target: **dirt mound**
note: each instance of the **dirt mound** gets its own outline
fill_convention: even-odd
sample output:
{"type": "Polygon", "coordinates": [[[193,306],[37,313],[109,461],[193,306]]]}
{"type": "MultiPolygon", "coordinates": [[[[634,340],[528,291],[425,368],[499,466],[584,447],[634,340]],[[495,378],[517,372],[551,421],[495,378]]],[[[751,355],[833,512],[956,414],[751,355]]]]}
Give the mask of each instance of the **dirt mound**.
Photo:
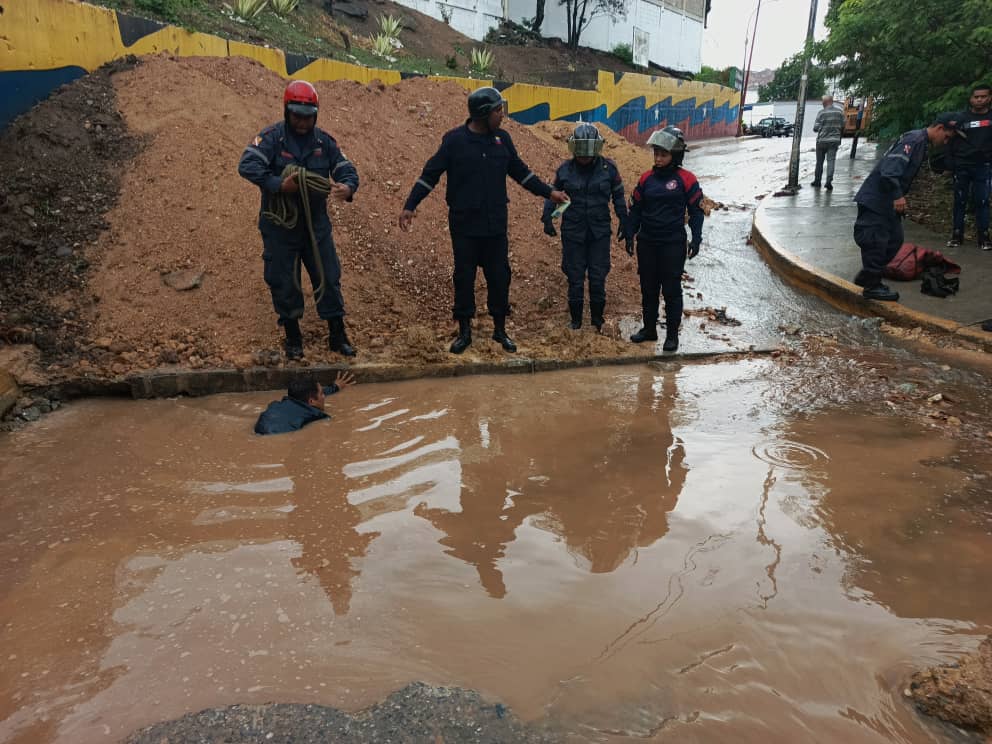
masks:
{"type": "Polygon", "coordinates": [[[908,693],[923,712],[959,726],[978,730],[992,737],[992,635],[983,641],[975,652],[963,657],[956,663],[931,668],[913,675],[908,693]]]}
{"type": "Polygon", "coordinates": [[[8,343],[34,342],[50,360],[71,352],[77,335],[85,330],[79,302],[62,300],[61,293],[73,293],[78,301],[88,264],[84,247],[94,242],[106,225],[102,215],[114,204],[119,184],[119,169],[138,151],[138,141],[129,134],[119,113],[111,76],[134,65],[134,58],[109,65],[58,91],[0,134],[0,339],[8,343]]]}
{"type": "MultiPolygon", "coordinates": [[[[60,298],[88,321],[77,339],[78,360],[65,358],[65,372],[121,374],[175,364],[192,367],[243,366],[279,357],[264,352],[279,348],[281,337],[262,276],[261,243],[257,229],[258,191],[236,174],[236,164],[244,147],[260,129],[279,118],[283,80],[257,63],[237,58],[172,58],[159,55],[114,78],[118,104],[127,127],[147,144],[121,175],[121,198],[105,216],[109,228],[95,246],[87,248],[93,306],[80,292],[60,298]],[[199,287],[184,292],[171,288],[163,279],[179,270],[203,277],[199,287]]],[[[358,169],[362,184],[353,204],[331,206],[351,335],[365,362],[436,361],[451,332],[451,253],[442,187],[421,205],[412,233],[404,234],[395,226],[398,213],[425,160],[434,152],[444,131],[463,122],[466,92],[455,84],[413,78],[393,87],[344,81],[317,84],[322,102],[320,125],[332,133],[358,169]]],[[[546,330],[566,323],[565,282],[560,270],[560,242],[541,233],[541,201],[511,184],[510,225],[513,313],[509,323],[522,352],[539,357],[579,354],[583,347],[608,345],[612,353],[633,350],[606,337],[569,345],[550,338],[546,349],[538,342],[546,330]]],[[[543,178],[550,179],[565,153],[562,143],[544,141],[511,121],[507,125],[523,158],[543,178]]],[[[617,248],[609,285],[609,315],[640,312],[634,262],[617,248]]],[[[308,302],[304,322],[307,362],[339,360],[326,349],[326,330],[308,302]]],[[[481,319],[479,340],[465,358],[502,358],[503,352],[488,337],[488,320],[481,319]]],[[[484,281],[479,273],[478,304],[485,308],[484,281]]]]}

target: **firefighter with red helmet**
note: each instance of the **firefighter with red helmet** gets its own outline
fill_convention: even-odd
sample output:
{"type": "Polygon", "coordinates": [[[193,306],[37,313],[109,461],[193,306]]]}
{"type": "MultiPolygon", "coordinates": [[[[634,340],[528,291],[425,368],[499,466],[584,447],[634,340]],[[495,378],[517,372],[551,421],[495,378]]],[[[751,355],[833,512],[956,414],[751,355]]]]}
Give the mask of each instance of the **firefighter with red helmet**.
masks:
{"type": "Polygon", "coordinates": [[[332,238],[332,228],[326,206],[327,196],[350,203],[360,182],[354,166],[343,154],[332,136],[316,126],[319,104],[317,91],[309,82],[298,80],[288,83],[284,93],[284,120],[264,129],[243,152],[238,168],[239,174],[261,189],[259,227],[263,243],[264,278],[270,290],[275,311],[285,332],[285,352],[288,359],[300,359],[303,355],[303,340],[299,323],[304,311],[304,300],[300,282],[300,266],[305,267],[314,287],[318,316],[328,322],[330,350],[349,357],[356,353],[347,336],[344,324],[345,309],[340,286],[341,268],[332,238]],[[325,189],[312,187],[321,181],[307,176],[326,178],[325,189]]]}

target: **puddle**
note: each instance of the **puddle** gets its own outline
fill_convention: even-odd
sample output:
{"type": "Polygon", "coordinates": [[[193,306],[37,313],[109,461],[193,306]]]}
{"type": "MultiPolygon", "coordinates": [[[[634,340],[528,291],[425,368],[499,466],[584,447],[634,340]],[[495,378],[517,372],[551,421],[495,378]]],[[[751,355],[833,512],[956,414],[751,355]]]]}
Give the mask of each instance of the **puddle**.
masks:
{"type": "Polygon", "coordinates": [[[474,689],[570,740],[945,742],[948,730],[923,720],[903,700],[901,686],[913,668],[969,649],[992,624],[991,512],[983,458],[913,421],[846,406],[793,405],[807,393],[783,393],[780,370],[767,360],[679,368],[608,368],[528,376],[414,381],[385,386],[357,386],[327,400],[332,419],[287,436],[251,436],[255,416],[273,396],[220,396],[200,400],[78,403],[0,441],[0,626],[0,742],[105,742],[188,712],[236,703],[299,702],[359,710],[414,680],[474,689]]]}

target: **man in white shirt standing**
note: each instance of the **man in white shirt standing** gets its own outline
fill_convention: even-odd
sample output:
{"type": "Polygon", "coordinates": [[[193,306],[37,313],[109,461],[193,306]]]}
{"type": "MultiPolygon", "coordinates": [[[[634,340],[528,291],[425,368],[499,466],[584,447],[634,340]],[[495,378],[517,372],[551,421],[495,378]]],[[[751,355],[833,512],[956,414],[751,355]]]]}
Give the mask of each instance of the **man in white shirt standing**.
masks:
{"type": "Polygon", "coordinates": [[[843,112],[833,106],[833,98],[830,94],[823,96],[823,110],[818,113],[812,130],[817,133],[815,174],[811,186],[818,189],[821,185],[821,180],[825,159],[827,165],[826,180],[823,186],[826,190],[832,190],[832,181],[834,172],[836,155],[841,141],[845,120],[843,112]]]}

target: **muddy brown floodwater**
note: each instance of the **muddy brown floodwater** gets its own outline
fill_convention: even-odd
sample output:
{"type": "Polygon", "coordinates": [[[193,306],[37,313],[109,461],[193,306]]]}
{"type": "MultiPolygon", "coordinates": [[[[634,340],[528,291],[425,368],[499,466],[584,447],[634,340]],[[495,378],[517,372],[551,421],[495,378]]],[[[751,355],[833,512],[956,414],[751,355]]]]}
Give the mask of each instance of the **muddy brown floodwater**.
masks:
{"type": "Polygon", "coordinates": [[[273,396],[261,394],[150,402],[80,401],[0,441],[0,742],[117,742],[139,728],[201,709],[238,703],[316,703],[355,712],[413,681],[470,688],[566,741],[919,742],[963,740],[961,732],[919,715],[903,697],[912,670],[972,649],[992,626],[992,527],[988,510],[987,451],[931,429],[924,419],[885,415],[859,404],[798,405],[781,368],[771,361],[750,360],[703,366],[610,368],[537,375],[360,385],[328,399],[333,418],[294,434],[263,438],[249,434],[256,415],[273,396]]]}

